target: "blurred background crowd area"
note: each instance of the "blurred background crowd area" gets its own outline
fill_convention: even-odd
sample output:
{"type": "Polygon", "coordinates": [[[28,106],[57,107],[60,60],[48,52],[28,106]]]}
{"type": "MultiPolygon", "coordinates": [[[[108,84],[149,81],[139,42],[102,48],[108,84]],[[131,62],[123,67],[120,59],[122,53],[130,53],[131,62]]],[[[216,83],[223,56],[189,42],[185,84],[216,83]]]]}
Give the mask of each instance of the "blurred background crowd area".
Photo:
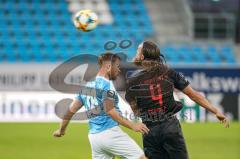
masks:
{"type": "MultiPolygon", "coordinates": [[[[211,102],[219,107],[232,120],[240,120],[240,69],[239,65],[240,55],[240,0],[0,0],[0,107],[1,121],[42,121],[53,121],[58,120],[54,113],[54,104],[65,95],[61,92],[59,96],[55,95],[56,91],[49,86],[48,78],[51,72],[62,62],[76,55],[83,54],[89,54],[98,55],[106,51],[111,51],[115,53],[125,53],[130,62],[135,55],[137,47],[143,40],[151,40],[157,43],[166,59],[167,63],[186,76],[194,88],[203,93],[211,102]],[[74,28],[72,20],[74,14],[81,9],[90,9],[98,14],[100,22],[97,28],[90,32],[83,32],[74,28]],[[103,46],[109,41],[114,46],[107,49],[103,46]]],[[[194,111],[194,121],[214,120],[215,118],[199,108],[196,104],[176,92],[177,98],[186,104],[186,113],[194,111]]],[[[66,77],[67,83],[80,83],[83,78],[85,68],[81,66],[66,77]]]]}
{"type": "MultiPolygon", "coordinates": [[[[190,158],[195,159],[240,159],[239,151],[240,143],[239,131],[240,109],[240,0],[0,0],[0,128],[1,132],[0,141],[0,159],[32,159],[91,158],[91,150],[87,137],[88,131],[87,124],[70,124],[67,133],[63,138],[56,140],[51,136],[53,131],[58,128],[58,123],[52,123],[61,121],[55,114],[56,103],[65,98],[73,99],[76,94],[70,94],[64,89],[59,92],[49,86],[49,77],[53,70],[65,61],[76,55],[92,54],[97,56],[106,51],[125,54],[129,62],[134,57],[138,46],[143,40],[151,40],[158,44],[167,61],[167,65],[184,74],[190,82],[192,87],[201,92],[214,105],[223,112],[231,121],[231,129],[225,129],[218,123],[211,123],[217,121],[215,116],[201,108],[178,90],[174,92],[175,98],[183,103],[184,107],[178,115],[179,119],[186,122],[182,124],[188,147],[190,158]],[[90,32],[83,32],[73,27],[73,15],[78,11],[83,9],[90,9],[98,14],[100,22],[97,28],[90,32]]],[[[80,84],[84,78],[89,65],[86,58],[80,58],[79,62],[86,60],[86,64],[78,66],[67,75],[64,81],[68,84],[80,84]]],[[[125,102],[120,108],[127,117],[132,116],[130,107],[125,102]]],[[[125,131],[136,140],[138,144],[142,145],[141,134],[125,131]]],[[[118,78],[116,82],[117,87],[121,86],[122,78],[118,78]]],[[[62,66],[62,71],[65,72],[66,68],[62,66]]],[[[124,90],[118,93],[124,94],[124,90]]],[[[56,83],[60,79],[56,78],[56,83]]]]}

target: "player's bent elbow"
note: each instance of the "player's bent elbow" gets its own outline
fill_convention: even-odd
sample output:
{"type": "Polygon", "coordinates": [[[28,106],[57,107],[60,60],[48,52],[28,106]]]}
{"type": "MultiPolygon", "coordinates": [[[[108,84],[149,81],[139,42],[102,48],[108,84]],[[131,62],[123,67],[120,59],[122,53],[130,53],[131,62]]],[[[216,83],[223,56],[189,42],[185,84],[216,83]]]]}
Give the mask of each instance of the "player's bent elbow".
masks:
{"type": "Polygon", "coordinates": [[[116,113],[114,109],[109,109],[111,110],[107,110],[106,113],[108,115],[112,117],[113,117],[117,114],[116,113]]]}
{"type": "Polygon", "coordinates": [[[189,86],[187,86],[183,91],[183,93],[187,95],[188,97],[194,101],[199,100],[201,98],[201,94],[200,93],[196,91],[192,88],[189,86]]]}

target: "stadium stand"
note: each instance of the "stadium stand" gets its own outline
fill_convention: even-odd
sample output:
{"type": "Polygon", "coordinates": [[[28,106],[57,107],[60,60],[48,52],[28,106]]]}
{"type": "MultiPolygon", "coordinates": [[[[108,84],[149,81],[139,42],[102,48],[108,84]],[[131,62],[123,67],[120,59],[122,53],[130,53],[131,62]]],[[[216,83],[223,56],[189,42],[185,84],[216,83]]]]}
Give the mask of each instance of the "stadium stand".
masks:
{"type": "MultiPolygon", "coordinates": [[[[104,43],[110,40],[118,42],[124,39],[130,39],[137,44],[147,38],[155,36],[152,26],[150,18],[142,0],[121,0],[117,1],[113,0],[90,0],[92,1],[79,0],[78,9],[76,3],[72,0],[53,0],[49,1],[45,0],[0,0],[0,17],[1,21],[0,26],[0,61],[11,62],[18,61],[27,62],[31,61],[38,62],[50,61],[51,62],[61,61],[80,53],[89,53],[98,55],[104,51],[104,43]],[[72,14],[82,7],[89,8],[94,7],[98,9],[96,11],[102,22],[94,31],[86,33],[76,30],[73,25],[71,20],[72,14]]],[[[184,44],[177,46],[173,44],[167,44],[161,47],[163,53],[170,62],[177,63],[203,63],[207,62],[212,63],[221,63],[219,62],[231,63],[235,63],[234,52],[231,45],[222,46],[208,45],[210,46],[192,45],[186,45],[184,44]]],[[[136,45],[124,50],[131,59],[136,51],[136,45]]],[[[122,51],[122,48],[117,48],[113,51],[117,52],[122,51]]]]}
{"type": "MultiPolygon", "coordinates": [[[[63,60],[78,53],[88,53],[99,54],[103,49],[104,42],[108,40],[112,40],[116,41],[121,38],[128,39],[130,38],[135,40],[142,41],[147,36],[152,35],[152,30],[148,16],[146,13],[143,3],[137,3],[137,1],[123,1],[119,4],[112,0],[108,1],[114,19],[118,19],[111,25],[102,25],[92,32],[84,33],[75,29],[71,20],[72,15],[68,9],[68,5],[67,1],[57,0],[50,1],[40,0],[41,1],[33,0],[26,0],[22,1],[16,0],[9,1],[1,0],[1,5],[0,18],[2,22],[0,24],[0,38],[2,39],[0,43],[0,55],[1,61],[56,61],[63,60]],[[133,10],[128,11],[127,6],[132,6],[133,10]],[[123,32],[123,29],[127,27],[129,32],[123,32]]],[[[103,1],[93,1],[95,5],[103,1]]],[[[88,1],[79,1],[83,4],[88,1]]]]}
{"type": "Polygon", "coordinates": [[[176,45],[170,44],[162,47],[161,51],[166,57],[167,61],[169,61],[173,63],[194,63],[198,64],[205,63],[218,64],[223,63],[232,64],[236,63],[236,59],[235,61],[233,46],[231,44],[227,44],[222,46],[220,46],[217,44],[208,44],[207,46],[203,44],[191,44],[193,45],[186,44],[176,45]]]}

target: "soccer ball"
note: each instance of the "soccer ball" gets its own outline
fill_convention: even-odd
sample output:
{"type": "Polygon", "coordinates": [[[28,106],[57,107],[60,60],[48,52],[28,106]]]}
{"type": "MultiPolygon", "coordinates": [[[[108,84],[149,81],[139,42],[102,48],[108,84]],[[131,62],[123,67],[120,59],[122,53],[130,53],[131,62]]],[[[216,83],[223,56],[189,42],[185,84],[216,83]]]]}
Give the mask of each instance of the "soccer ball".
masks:
{"type": "Polygon", "coordinates": [[[74,24],[76,28],[85,32],[88,32],[93,30],[97,27],[98,23],[98,17],[96,13],[90,10],[83,10],[79,11],[75,14],[74,19],[74,24]]]}

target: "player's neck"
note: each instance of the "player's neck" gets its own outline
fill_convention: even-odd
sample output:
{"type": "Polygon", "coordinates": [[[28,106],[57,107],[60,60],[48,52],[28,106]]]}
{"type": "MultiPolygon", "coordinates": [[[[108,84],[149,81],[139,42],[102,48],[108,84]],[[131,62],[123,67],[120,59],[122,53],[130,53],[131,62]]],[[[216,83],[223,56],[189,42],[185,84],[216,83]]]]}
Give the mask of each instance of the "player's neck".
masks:
{"type": "Polygon", "coordinates": [[[105,70],[101,69],[100,70],[97,74],[97,76],[100,76],[108,80],[109,80],[109,77],[105,70]]]}

